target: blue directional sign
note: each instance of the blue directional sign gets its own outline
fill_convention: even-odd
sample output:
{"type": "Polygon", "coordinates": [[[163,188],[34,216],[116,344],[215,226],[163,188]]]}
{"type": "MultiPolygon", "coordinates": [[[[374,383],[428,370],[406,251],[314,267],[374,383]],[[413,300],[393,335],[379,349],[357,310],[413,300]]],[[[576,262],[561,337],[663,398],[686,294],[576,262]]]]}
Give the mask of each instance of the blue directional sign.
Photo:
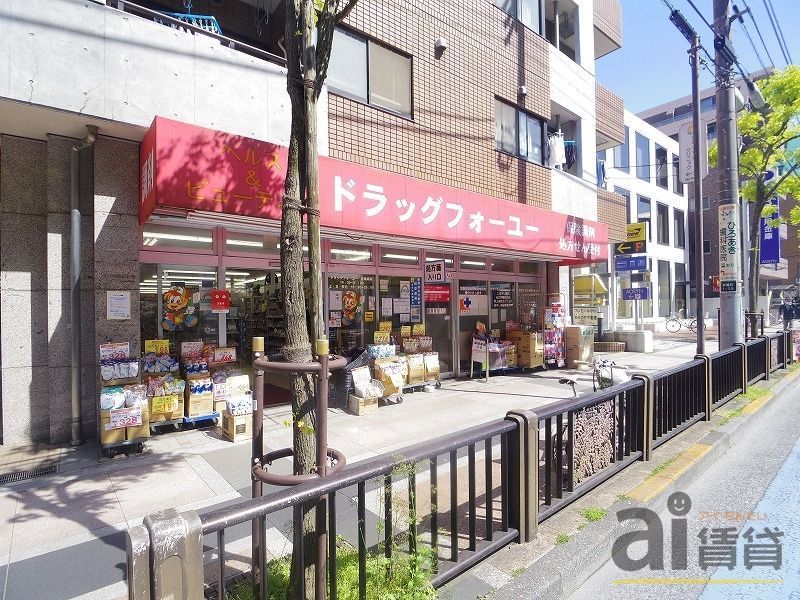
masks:
{"type": "Polygon", "coordinates": [[[626,288],[622,289],[623,300],[645,300],[649,299],[649,288],[643,287],[645,288],[626,288]]]}
{"type": "Polygon", "coordinates": [[[648,258],[645,256],[617,256],[615,259],[615,270],[622,272],[638,271],[643,270],[648,270],[648,258]]]}

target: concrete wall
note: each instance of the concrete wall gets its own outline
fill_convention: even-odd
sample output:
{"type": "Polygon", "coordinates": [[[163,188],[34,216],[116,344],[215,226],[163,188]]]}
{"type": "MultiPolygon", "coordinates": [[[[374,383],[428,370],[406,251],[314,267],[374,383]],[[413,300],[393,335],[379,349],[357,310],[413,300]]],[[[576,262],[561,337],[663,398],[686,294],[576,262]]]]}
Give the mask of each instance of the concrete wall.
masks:
{"type": "MultiPolygon", "coordinates": [[[[211,38],[173,29],[135,15],[86,0],[8,0],[0,4],[0,64],[9,66],[0,75],[0,97],[146,127],[159,115],[214,129],[288,145],[290,124],[290,108],[284,68],[230,48],[211,38]]],[[[327,113],[327,92],[320,97],[318,128],[321,154],[327,154],[328,142],[327,113]]]]}

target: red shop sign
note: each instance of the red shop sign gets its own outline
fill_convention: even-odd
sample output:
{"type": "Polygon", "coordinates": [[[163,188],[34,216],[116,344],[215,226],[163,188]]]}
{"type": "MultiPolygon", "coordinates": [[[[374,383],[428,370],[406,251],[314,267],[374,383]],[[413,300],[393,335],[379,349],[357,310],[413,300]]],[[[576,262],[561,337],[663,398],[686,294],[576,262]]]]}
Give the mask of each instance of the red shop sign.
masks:
{"type": "Polygon", "coordinates": [[[450,285],[434,285],[428,284],[424,286],[424,298],[426,303],[430,302],[443,303],[450,301],[450,285]]]}
{"type": "Polygon", "coordinates": [[[219,289],[213,289],[211,292],[211,308],[214,313],[228,312],[230,308],[230,304],[231,294],[229,290],[219,289]]]}
{"type": "MultiPolygon", "coordinates": [[[[543,254],[567,259],[600,260],[608,258],[608,228],[605,224],[375,169],[327,157],[319,157],[321,224],[329,227],[543,254]]],[[[140,152],[141,182],[140,222],[144,224],[157,205],[276,219],[281,217],[281,205],[288,150],[277,145],[156,117],[142,144],[140,152]]]]}

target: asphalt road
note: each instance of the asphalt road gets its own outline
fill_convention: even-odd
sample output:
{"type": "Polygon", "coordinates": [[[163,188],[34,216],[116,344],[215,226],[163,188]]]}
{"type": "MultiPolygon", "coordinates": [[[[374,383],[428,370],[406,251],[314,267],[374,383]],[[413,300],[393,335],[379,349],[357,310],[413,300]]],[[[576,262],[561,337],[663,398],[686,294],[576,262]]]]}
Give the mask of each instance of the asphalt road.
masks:
{"type": "MultiPolygon", "coordinates": [[[[666,509],[658,515],[663,525],[664,569],[623,570],[610,559],[572,595],[573,599],[615,598],[640,600],[649,599],[800,599],[800,514],[797,510],[800,493],[800,420],[797,408],[800,392],[793,385],[762,409],[765,413],[745,429],[737,443],[697,480],[683,490],[690,498],[691,508],[684,517],[676,517],[666,509]],[[686,544],[676,535],[673,549],[672,522],[686,520],[686,544]],[[674,569],[671,562],[673,552],[686,558],[686,569],[674,569]],[[719,566],[701,567],[701,553],[704,562],[709,563],[715,555],[720,562],[719,566]],[[778,544],[764,532],[766,528],[784,533],[777,536],[778,544]],[[751,540],[744,537],[752,527],[751,540]],[[776,558],[780,549],[780,565],[776,558]]],[[[634,559],[644,557],[645,542],[633,542],[628,555],[634,559]]]]}

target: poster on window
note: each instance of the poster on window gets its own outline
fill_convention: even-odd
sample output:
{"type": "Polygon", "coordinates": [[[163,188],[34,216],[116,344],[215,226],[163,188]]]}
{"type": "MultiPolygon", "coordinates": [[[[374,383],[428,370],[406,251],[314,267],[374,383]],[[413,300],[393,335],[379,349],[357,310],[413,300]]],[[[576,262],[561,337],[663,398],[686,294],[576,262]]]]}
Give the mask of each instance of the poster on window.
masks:
{"type": "Polygon", "coordinates": [[[342,302],[343,300],[342,291],[338,290],[330,290],[329,295],[329,310],[336,311],[342,310],[342,302]]]}
{"type": "Polygon", "coordinates": [[[399,314],[410,313],[410,298],[394,298],[393,301],[393,310],[395,314],[399,314]]]}
{"type": "Polygon", "coordinates": [[[162,327],[165,331],[174,332],[183,331],[194,328],[198,322],[197,310],[199,301],[199,292],[193,292],[182,284],[173,284],[170,288],[163,293],[163,299],[164,313],[162,321],[162,327]]]}
{"type": "Polygon", "coordinates": [[[400,283],[400,298],[410,298],[411,288],[411,280],[401,280],[400,283]]]}
{"type": "Polygon", "coordinates": [[[363,298],[359,292],[352,290],[347,290],[342,293],[341,300],[342,324],[346,326],[362,322],[363,317],[363,298]]]}

